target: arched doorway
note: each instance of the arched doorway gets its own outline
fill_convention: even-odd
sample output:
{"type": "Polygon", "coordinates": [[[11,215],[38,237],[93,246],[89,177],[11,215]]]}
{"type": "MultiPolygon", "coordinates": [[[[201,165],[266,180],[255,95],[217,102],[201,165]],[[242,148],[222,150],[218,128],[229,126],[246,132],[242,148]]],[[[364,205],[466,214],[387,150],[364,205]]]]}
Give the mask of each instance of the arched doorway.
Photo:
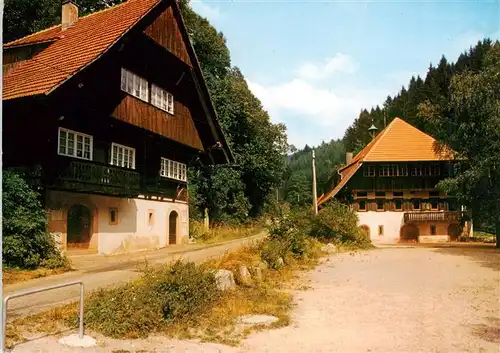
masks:
{"type": "Polygon", "coordinates": [[[67,223],[67,248],[88,248],[92,235],[92,218],[90,210],[86,207],[82,205],[78,204],[73,206],[68,210],[67,223]]]}
{"type": "Polygon", "coordinates": [[[370,228],[366,225],[362,225],[359,227],[362,233],[368,241],[371,239],[370,232],[370,228]]]}
{"type": "Polygon", "coordinates": [[[178,214],[176,211],[172,211],[169,216],[169,244],[176,244],[177,234],[177,228],[178,214]]]}
{"type": "Polygon", "coordinates": [[[403,226],[402,225],[400,232],[400,241],[403,242],[418,242],[419,230],[417,226],[413,224],[407,224],[403,226]]]}
{"type": "Polygon", "coordinates": [[[460,234],[460,227],[458,223],[453,223],[448,226],[447,233],[450,239],[450,241],[457,241],[460,234]]]}

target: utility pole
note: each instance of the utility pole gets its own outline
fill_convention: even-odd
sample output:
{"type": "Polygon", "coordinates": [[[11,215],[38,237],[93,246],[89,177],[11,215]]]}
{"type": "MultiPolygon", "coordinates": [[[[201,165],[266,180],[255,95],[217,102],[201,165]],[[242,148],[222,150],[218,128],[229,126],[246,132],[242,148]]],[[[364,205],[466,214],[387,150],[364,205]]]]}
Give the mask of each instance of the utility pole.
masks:
{"type": "Polygon", "coordinates": [[[316,182],[316,177],[315,158],[315,152],[313,148],[312,153],[312,164],[313,184],[313,204],[314,214],[317,215],[318,213],[317,197],[316,182]]]}

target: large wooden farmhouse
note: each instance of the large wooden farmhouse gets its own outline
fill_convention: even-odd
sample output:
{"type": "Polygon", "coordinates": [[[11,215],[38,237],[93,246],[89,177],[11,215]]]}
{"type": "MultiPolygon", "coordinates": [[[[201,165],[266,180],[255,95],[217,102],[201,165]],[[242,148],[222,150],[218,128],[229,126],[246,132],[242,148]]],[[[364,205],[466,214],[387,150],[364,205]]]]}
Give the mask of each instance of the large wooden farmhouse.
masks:
{"type": "Polygon", "coordinates": [[[61,24],[4,45],[3,68],[3,158],[4,168],[16,168],[23,171],[43,192],[45,206],[48,212],[50,231],[59,236],[64,249],[73,248],[89,249],[105,254],[163,247],[188,241],[187,165],[196,158],[205,163],[229,163],[233,158],[217,119],[202,73],[175,0],[130,0],[112,8],[79,18],[78,8],[72,0],[63,0],[61,24]]]}
{"type": "Polygon", "coordinates": [[[338,184],[330,191],[318,199],[318,204],[322,205],[332,198],[336,198],[348,204],[358,215],[360,225],[375,243],[394,243],[402,241],[419,242],[444,242],[457,239],[464,229],[470,231],[471,221],[463,228],[461,222],[463,214],[462,209],[454,198],[440,192],[436,188],[437,183],[452,172],[451,152],[436,152],[435,139],[412,126],[400,118],[396,118],[383,130],[360,152],[353,158],[348,152],[346,163],[338,172],[341,178],[338,184]]]}

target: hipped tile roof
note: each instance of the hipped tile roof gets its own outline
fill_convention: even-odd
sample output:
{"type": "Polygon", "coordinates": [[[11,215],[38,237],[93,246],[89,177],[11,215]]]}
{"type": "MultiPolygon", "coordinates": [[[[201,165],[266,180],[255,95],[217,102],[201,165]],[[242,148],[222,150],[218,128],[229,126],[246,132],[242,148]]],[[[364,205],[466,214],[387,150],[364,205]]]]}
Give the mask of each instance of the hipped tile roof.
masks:
{"type": "Polygon", "coordinates": [[[324,195],[319,198],[318,204],[321,204],[333,197],[342,189],[361,166],[365,162],[414,162],[437,161],[453,160],[453,151],[445,149],[439,151],[436,147],[436,140],[400,118],[396,118],[383,130],[366,146],[354,157],[350,163],[340,169],[341,181],[334,188],[324,195]]]}
{"type": "Polygon", "coordinates": [[[48,93],[97,59],[119,39],[135,24],[147,14],[160,0],[129,0],[119,5],[79,18],[77,22],[67,29],[62,31],[61,24],[3,45],[5,49],[25,45],[47,42],[53,42],[45,49],[31,58],[19,64],[3,77],[3,100],[48,93]]]}

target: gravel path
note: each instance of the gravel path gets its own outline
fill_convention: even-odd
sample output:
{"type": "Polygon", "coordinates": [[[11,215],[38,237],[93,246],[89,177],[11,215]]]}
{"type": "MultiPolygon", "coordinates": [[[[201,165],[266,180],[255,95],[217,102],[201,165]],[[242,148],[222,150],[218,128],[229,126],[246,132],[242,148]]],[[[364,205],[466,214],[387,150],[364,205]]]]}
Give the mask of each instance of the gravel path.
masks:
{"type": "Polygon", "coordinates": [[[443,248],[438,249],[422,248],[404,248],[382,249],[354,255],[344,254],[322,265],[310,274],[312,290],[296,293],[297,306],[292,326],[278,330],[254,334],[244,344],[242,352],[284,352],[288,353],[299,352],[385,352],[500,352],[500,252],[490,248],[443,248]]]}
{"type": "Polygon", "coordinates": [[[311,288],[305,291],[296,291],[295,296],[297,306],[292,316],[292,323],[289,327],[252,334],[237,348],[218,345],[176,341],[159,338],[151,338],[146,341],[131,341],[99,340],[100,346],[90,350],[63,350],[56,342],[56,338],[49,337],[16,347],[13,353],[34,352],[112,352],[118,349],[125,349],[131,352],[173,352],[272,353],[335,352],[347,353],[368,352],[400,353],[409,352],[433,353],[438,352],[500,352],[500,252],[490,247],[460,247],[379,249],[358,254],[343,254],[331,257],[315,270],[305,275],[304,279],[311,288]]]}

